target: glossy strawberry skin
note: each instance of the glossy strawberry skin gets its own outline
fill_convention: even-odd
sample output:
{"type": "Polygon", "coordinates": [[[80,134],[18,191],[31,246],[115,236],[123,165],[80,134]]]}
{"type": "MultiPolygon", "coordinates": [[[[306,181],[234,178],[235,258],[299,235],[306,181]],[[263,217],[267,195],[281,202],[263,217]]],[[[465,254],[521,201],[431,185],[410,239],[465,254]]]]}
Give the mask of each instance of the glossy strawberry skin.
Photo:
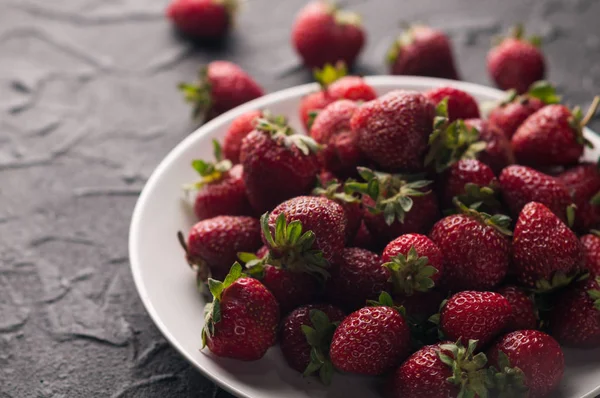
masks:
{"type": "Polygon", "coordinates": [[[238,359],[247,361],[258,360],[264,355],[268,348],[275,344],[279,319],[279,310],[277,302],[272,294],[257,280],[250,278],[241,278],[225,289],[222,294],[220,305],[221,320],[215,324],[215,330],[214,335],[207,334],[207,345],[212,352],[218,356],[238,359]]]}
{"type": "Polygon", "coordinates": [[[516,158],[521,164],[542,167],[558,166],[575,164],[582,156],[584,149],[584,145],[577,142],[576,133],[569,123],[572,118],[571,112],[565,105],[554,104],[544,107],[526,119],[517,130],[513,136],[511,141],[516,158]]]}
{"type": "Polygon", "coordinates": [[[557,299],[557,303],[551,315],[551,333],[562,345],[581,348],[593,348],[600,347],[600,310],[594,306],[594,300],[589,296],[588,291],[593,290],[600,291],[600,285],[595,278],[590,278],[569,288],[557,299]]]}
{"type": "Polygon", "coordinates": [[[305,127],[306,131],[309,131],[309,122],[311,118],[311,112],[318,112],[324,109],[329,105],[335,101],[335,99],[329,95],[328,90],[322,90],[307,94],[301,99],[299,107],[299,115],[304,127],[305,127]]]}
{"type": "Polygon", "coordinates": [[[390,64],[390,73],[396,75],[406,75],[425,76],[445,78],[457,80],[459,79],[455,64],[450,42],[445,33],[426,26],[414,26],[411,31],[413,39],[411,43],[402,47],[398,55],[390,64]]]}
{"type": "Polygon", "coordinates": [[[394,373],[391,380],[391,398],[447,398],[459,396],[459,388],[446,380],[452,376],[452,372],[450,367],[442,362],[439,357],[440,343],[423,347],[408,358],[394,373]]]}
{"type": "Polygon", "coordinates": [[[600,238],[596,235],[592,234],[588,234],[581,237],[580,240],[583,249],[584,257],[584,269],[590,273],[590,277],[600,276],[600,238]]]}
{"type": "Polygon", "coordinates": [[[308,343],[306,337],[301,328],[304,325],[313,326],[310,317],[310,311],[314,309],[324,312],[328,317],[331,322],[341,322],[345,317],[344,312],[340,309],[329,304],[317,304],[313,305],[308,305],[297,308],[288,314],[282,322],[280,334],[280,345],[283,355],[289,366],[299,372],[304,372],[310,361],[310,357],[311,347],[308,343]]]}
{"type": "Polygon", "coordinates": [[[345,240],[346,218],[343,208],[337,203],[326,198],[310,196],[299,196],[282,203],[273,210],[269,216],[269,226],[273,234],[275,231],[275,222],[277,218],[281,213],[285,214],[288,223],[297,220],[301,222],[303,231],[311,231],[315,234],[316,238],[314,245],[316,249],[321,250],[325,259],[331,263],[339,256],[343,249],[345,240]]]}
{"type": "Polygon", "coordinates": [[[504,352],[508,358],[512,367],[517,367],[523,371],[525,378],[524,382],[529,389],[529,398],[544,398],[558,387],[564,373],[564,356],[558,343],[550,336],[542,332],[534,330],[520,330],[507,334],[499,339],[487,354],[489,364],[498,369],[498,351],[504,352]]]}
{"type": "Polygon", "coordinates": [[[483,163],[489,166],[495,174],[499,174],[507,166],[515,163],[515,157],[509,139],[505,137],[502,131],[491,125],[486,120],[480,119],[466,119],[465,126],[472,128],[476,128],[480,134],[480,140],[486,142],[486,148],[478,154],[477,158],[483,163]]]}
{"type": "Polygon", "coordinates": [[[270,210],[283,201],[290,198],[308,193],[314,186],[319,169],[317,156],[313,154],[305,155],[295,146],[286,147],[280,138],[272,138],[269,133],[255,130],[243,139],[240,157],[241,162],[244,167],[244,180],[249,201],[255,211],[260,214],[270,210]]]}
{"type": "Polygon", "coordinates": [[[252,212],[246,193],[245,185],[243,179],[243,169],[241,165],[236,165],[226,174],[222,180],[205,185],[198,192],[194,204],[194,211],[198,220],[202,220],[212,218],[221,215],[250,215],[252,212]]]}
{"type": "Polygon", "coordinates": [[[492,110],[489,116],[489,123],[502,131],[508,139],[511,139],[518,128],[526,119],[546,105],[539,99],[531,97],[526,97],[523,99],[518,99],[512,102],[500,105],[492,110]]]}
{"type": "Polygon", "coordinates": [[[242,141],[248,134],[254,130],[254,123],[256,119],[262,117],[262,111],[258,110],[253,110],[243,114],[234,119],[230,125],[225,135],[223,143],[223,153],[225,158],[231,160],[231,162],[235,164],[239,163],[240,152],[242,141]]]}
{"type": "Polygon", "coordinates": [[[520,283],[533,288],[538,280],[550,280],[557,271],[566,274],[572,274],[580,269],[582,258],[582,247],[575,234],[544,205],[536,202],[531,202],[524,207],[516,223],[513,239],[513,268],[520,283]]]}
{"type": "Polygon", "coordinates": [[[448,115],[449,121],[454,121],[458,119],[466,119],[479,118],[480,116],[478,104],[471,95],[461,90],[447,86],[442,86],[428,91],[424,94],[435,106],[443,100],[447,98],[448,115]]]}
{"type": "Polygon", "coordinates": [[[525,93],[529,88],[531,84],[544,78],[545,72],[545,61],[543,55],[539,49],[525,40],[521,40],[514,38],[506,38],[497,46],[491,49],[487,57],[487,65],[488,71],[497,86],[503,90],[514,89],[520,94],[525,93]]]}
{"type": "Polygon", "coordinates": [[[502,281],[507,273],[510,259],[510,241],[493,227],[484,224],[470,216],[459,214],[455,214],[442,219],[434,225],[429,235],[443,253],[444,261],[444,270],[443,285],[451,291],[491,289],[502,281]]]}
{"type": "Polygon", "coordinates": [[[471,339],[478,340],[477,348],[482,348],[503,332],[510,322],[511,318],[511,306],[507,299],[499,293],[480,291],[463,291],[451,297],[446,303],[440,314],[440,329],[449,340],[456,341],[460,338],[463,342],[471,339]]]}
{"type": "Polygon", "coordinates": [[[333,265],[331,271],[331,277],[328,281],[326,292],[329,301],[348,311],[353,311],[366,305],[366,301],[370,299],[376,299],[382,291],[390,291],[390,286],[388,282],[389,275],[386,269],[381,266],[382,262],[381,257],[377,254],[368,250],[359,248],[344,248],[340,257],[333,265]]]}
{"type": "Polygon", "coordinates": [[[497,181],[493,171],[486,164],[474,159],[463,159],[453,164],[446,175],[442,200],[444,208],[453,208],[453,198],[465,193],[465,184],[470,183],[475,184],[481,187],[495,185],[497,181]]]}
{"type": "Polygon", "coordinates": [[[251,217],[239,216],[219,216],[196,223],[192,228],[187,238],[188,254],[188,260],[194,263],[205,263],[209,268],[214,279],[223,280],[232,265],[237,259],[237,252],[255,252],[261,245],[261,239],[260,226],[258,220],[251,217]]]}
{"type": "Polygon", "coordinates": [[[499,177],[501,187],[504,200],[510,209],[512,217],[517,217],[526,204],[535,201],[543,204],[549,208],[552,212],[562,220],[566,220],[566,210],[572,201],[568,191],[564,185],[556,179],[550,176],[525,166],[517,165],[507,167],[503,170],[499,177]]]}
{"type": "Polygon", "coordinates": [[[349,24],[336,21],[335,12],[326,2],[314,1],[306,5],[298,14],[292,28],[292,43],[307,67],[312,68],[322,68],[326,63],[334,64],[338,61],[343,61],[348,65],[352,65],[363,47],[365,40],[365,34],[360,24],[349,24]]]}
{"type": "Polygon", "coordinates": [[[573,201],[577,207],[576,212],[575,229],[583,233],[600,226],[600,206],[591,203],[592,198],[600,191],[600,173],[596,164],[588,163],[584,163],[567,170],[559,175],[557,179],[563,183],[571,194],[573,201]]]}
{"type": "Polygon", "coordinates": [[[525,291],[515,286],[510,285],[499,288],[498,292],[508,300],[511,306],[512,312],[512,317],[506,331],[512,331],[530,329],[537,329],[537,320],[536,313],[533,301],[525,292],[525,291]]]}
{"type": "Polygon", "coordinates": [[[213,40],[223,37],[230,29],[232,14],[224,4],[214,0],[175,0],[171,2],[166,11],[167,17],[171,19],[179,31],[192,38],[199,39],[213,40]]]}
{"type": "Polygon", "coordinates": [[[389,243],[385,248],[382,254],[382,263],[390,262],[392,259],[400,254],[407,255],[411,248],[414,247],[419,257],[427,257],[429,264],[439,271],[430,277],[437,284],[443,273],[443,257],[441,252],[434,242],[425,235],[417,234],[406,234],[400,236],[389,243]]]}
{"type": "Polygon", "coordinates": [[[296,273],[288,270],[275,267],[267,264],[264,268],[264,274],[260,280],[273,294],[277,300],[282,314],[286,314],[297,307],[314,302],[319,292],[319,286],[317,281],[312,275],[305,273],[296,273]]]}
{"type": "Polygon", "coordinates": [[[424,156],[427,149],[429,135],[432,131],[432,126],[434,114],[434,106],[422,94],[412,91],[397,90],[382,96],[375,100],[366,103],[354,113],[351,121],[352,129],[358,136],[358,142],[359,146],[369,160],[376,163],[385,170],[390,171],[400,170],[408,172],[423,170],[424,156]]]}
{"type": "MultiPolygon", "coordinates": [[[[428,232],[433,225],[440,217],[437,199],[433,193],[418,197],[413,197],[413,208],[406,214],[403,224],[396,219],[391,225],[387,225],[382,214],[373,214],[367,210],[364,211],[364,221],[369,231],[378,244],[388,242],[402,235],[412,233],[424,234],[428,232]]],[[[363,204],[366,207],[375,205],[370,197],[363,197],[363,204]]]]}
{"type": "Polygon", "coordinates": [[[347,316],[340,324],[334,334],[330,349],[330,358],[334,366],[340,371],[368,375],[380,375],[394,368],[409,354],[410,344],[410,333],[408,325],[398,311],[389,307],[379,306],[375,307],[365,307],[347,316]]]}

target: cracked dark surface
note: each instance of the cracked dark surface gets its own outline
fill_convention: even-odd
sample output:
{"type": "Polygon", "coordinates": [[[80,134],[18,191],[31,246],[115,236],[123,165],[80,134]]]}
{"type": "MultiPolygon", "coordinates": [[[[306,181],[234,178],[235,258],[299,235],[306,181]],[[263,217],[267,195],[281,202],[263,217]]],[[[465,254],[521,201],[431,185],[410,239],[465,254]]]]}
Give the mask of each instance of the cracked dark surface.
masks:
{"type": "MultiPolygon", "coordinates": [[[[242,7],[235,32],[223,47],[199,49],[178,38],[162,16],[167,0],[0,0],[0,236],[0,398],[43,397],[229,397],[185,362],[164,340],[146,313],[138,297],[128,268],[127,237],[130,218],[137,196],[151,172],[168,151],[195,128],[174,86],[180,81],[193,79],[199,64],[221,57],[239,63],[270,92],[309,81],[309,74],[301,69],[288,43],[290,24],[304,0],[248,0],[242,7]]],[[[368,44],[355,71],[364,74],[384,73],[383,58],[390,40],[398,31],[399,21],[422,21],[447,30],[452,36],[463,80],[487,84],[484,59],[491,38],[518,21],[525,21],[530,32],[543,35],[552,78],[570,103],[588,105],[595,93],[600,93],[600,2],[592,0],[404,0],[347,0],[348,6],[362,13],[368,30],[368,44]]],[[[600,131],[600,123],[596,119],[590,127],[600,131]]]]}

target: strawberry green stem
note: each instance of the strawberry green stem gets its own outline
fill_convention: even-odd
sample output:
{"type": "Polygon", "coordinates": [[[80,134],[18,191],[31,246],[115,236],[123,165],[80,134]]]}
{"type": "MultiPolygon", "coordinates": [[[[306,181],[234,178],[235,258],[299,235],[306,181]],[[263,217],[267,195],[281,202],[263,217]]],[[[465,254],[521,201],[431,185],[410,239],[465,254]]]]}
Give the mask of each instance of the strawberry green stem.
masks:
{"type": "Polygon", "coordinates": [[[600,96],[595,96],[591,105],[581,122],[581,126],[583,127],[587,125],[595,115],[599,105],[600,105],[600,96]]]}

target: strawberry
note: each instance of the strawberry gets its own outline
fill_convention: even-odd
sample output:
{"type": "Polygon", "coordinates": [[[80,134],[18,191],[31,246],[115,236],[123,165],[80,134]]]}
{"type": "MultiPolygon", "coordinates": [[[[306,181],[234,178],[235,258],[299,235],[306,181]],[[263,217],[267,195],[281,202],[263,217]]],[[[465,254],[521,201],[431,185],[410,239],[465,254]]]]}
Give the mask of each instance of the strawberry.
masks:
{"type": "Polygon", "coordinates": [[[390,68],[390,73],[396,75],[406,75],[427,76],[445,78],[459,80],[449,39],[444,33],[427,26],[419,25],[413,25],[399,36],[392,45],[387,54],[387,62],[390,68]]]}
{"type": "Polygon", "coordinates": [[[410,331],[408,325],[399,311],[395,308],[391,297],[385,292],[380,295],[380,301],[372,306],[362,308],[348,315],[339,325],[334,333],[330,348],[330,358],[335,368],[342,371],[367,375],[380,375],[396,367],[408,356],[410,348],[410,331]]]}
{"type": "Polygon", "coordinates": [[[510,242],[506,235],[512,235],[509,229],[510,223],[510,218],[500,214],[492,216],[488,214],[478,212],[459,203],[459,210],[463,213],[448,216],[437,222],[433,227],[429,235],[443,253],[444,261],[444,274],[443,285],[452,291],[458,291],[470,289],[477,290],[491,289],[502,281],[507,273],[510,259],[510,242]]]}
{"type": "Polygon", "coordinates": [[[365,306],[367,300],[372,299],[376,299],[382,291],[389,290],[388,280],[389,276],[385,269],[381,265],[381,257],[377,254],[368,250],[359,248],[344,248],[340,257],[332,266],[331,275],[326,290],[326,294],[329,301],[347,310],[352,311],[365,306]]]}
{"type": "Polygon", "coordinates": [[[326,385],[330,384],[334,369],[328,358],[330,342],[338,323],[345,318],[344,312],[336,307],[327,304],[301,306],[293,311],[283,320],[280,333],[280,345],[283,355],[289,366],[307,376],[318,371],[321,381],[326,385]]]}
{"type": "Polygon", "coordinates": [[[260,359],[276,341],[277,330],[279,319],[279,308],[274,296],[256,279],[242,277],[242,267],[236,262],[222,282],[209,278],[209,287],[213,297],[212,303],[207,304],[205,310],[205,325],[202,331],[202,337],[203,347],[208,346],[211,352],[218,356],[250,361],[260,359]]]}
{"type": "Polygon", "coordinates": [[[580,240],[583,249],[584,257],[584,269],[589,272],[591,277],[600,276],[600,232],[595,230],[589,234],[582,236],[580,240]]]}
{"type": "MultiPolygon", "coordinates": [[[[307,304],[315,301],[319,293],[320,287],[317,279],[312,275],[306,272],[298,272],[285,268],[287,265],[275,266],[267,263],[263,265],[260,275],[257,271],[258,267],[253,267],[251,275],[261,281],[273,294],[279,304],[281,314],[286,314],[299,306],[307,304]]],[[[268,259],[264,262],[270,262],[268,259]]]]}
{"type": "Polygon", "coordinates": [[[390,281],[393,285],[394,294],[402,296],[410,296],[417,292],[426,292],[433,288],[439,281],[443,273],[443,261],[442,254],[434,242],[424,235],[416,234],[407,234],[399,237],[389,243],[385,248],[382,255],[383,267],[389,271],[390,277],[390,281]]]}
{"type": "Polygon", "coordinates": [[[236,260],[237,252],[253,252],[261,246],[260,227],[259,221],[251,217],[239,216],[218,216],[213,218],[200,221],[194,225],[189,233],[186,243],[181,232],[177,235],[186,253],[186,259],[192,268],[197,271],[199,280],[205,282],[209,275],[217,279],[223,279],[231,266],[236,260]]]}
{"type": "Polygon", "coordinates": [[[500,102],[489,114],[489,123],[502,131],[509,140],[512,137],[520,125],[531,115],[546,105],[551,104],[555,104],[560,102],[560,96],[556,95],[555,88],[549,83],[545,81],[538,81],[530,86],[528,91],[522,95],[518,95],[516,90],[509,90],[505,99],[500,102]]]}
{"type": "Polygon", "coordinates": [[[551,333],[562,345],[574,347],[587,348],[593,348],[600,347],[600,277],[596,277],[580,282],[567,290],[557,299],[557,304],[553,310],[551,318],[551,333]]]}
{"type": "Polygon", "coordinates": [[[359,174],[367,182],[347,182],[346,186],[348,190],[357,192],[362,194],[362,200],[365,207],[364,218],[366,226],[377,242],[387,242],[401,235],[409,233],[426,233],[440,216],[436,196],[430,191],[423,191],[431,182],[422,180],[416,180],[418,176],[382,173],[365,168],[358,167],[359,174]]]}
{"type": "Polygon", "coordinates": [[[499,177],[503,197],[513,216],[517,217],[525,205],[533,201],[541,203],[546,206],[557,216],[562,220],[566,220],[568,207],[572,201],[570,196],[564,185],[556,179],[548,175],[525,166],[517,165],[513,165],[504,169],[499,177]]]}
{"type": "Polygon", "coordinates": [[[352,242],[353,243],[347,246],[358,247],[366,249],[374,248],[375,244],[374,239],[366,226],[366,225],[363,219],[355,236],[352,242]]]}
{"type": "Polygon", "coordinates": [[[479,132],[479,140],[485,143],[485,148],[477,153],[477,159],[490,167],[495,174],[499,174],[503,168],[511,164],[515,163],[515,157],[509,140],[502,131],[489,123],[485,120],[481,119],[468,119],[464,121],[466,128],[475,129],[479,132]]]}
{"type": "Polygon", "coordinates": [[[539,48],[541,41],[537,36],[526,40],[523,36],[523,27],[519,25],[513,29],[510,36],[504,39],[496,46],[489,50],[487,57],[487,70],[497,86],[504,90],[515,89],[519,94],[527,91],[531,84],[544,78],[546,66],[544,56],[539,48]]]}
{"type": "Polygon", "coordinates": [[[231,27],[238,4],[238,0],[173,0],[169,5],[166,11],[167,18],[170,18],[178,30],[190,38],[204,40],[213,40],[222,38],[227,34],[231,27]]]}
{"type": "Polygon", "coordinates": [[[242,177],[243,173],[243,168],[240,164],[232,167],[231,161],[223,159],[220,144],[215,140],[213,140],[215,163],[211,163],[200,160],[193,160],[192,166],[202,178],[195,183],[185,186],[185,190],[197,190],[194,206],[194,211],[198,220],[202,220],[215,217],[221,215],[249,215],[251,210],[246,193],[245,185],[242,177]]]}
{"type": "Polygon", "coordinates": [[[593,117],[600,102],[600,96],[596,96],[585,117],[578,106],[572,111],[563,105],[555,104],[544,107],[526,119],[517,130],[513,136],[511,141],[515,155],[520,163],[537,167],[564,166],[577,163],[584,151],[585,146],[593,148],[593,144],[584,137],[583,130],[585,126],[593,117]]]}
{"type": "Polygon", "coordinates": [[[357,134],[359,147],[370,161],[374,162],[386,170],[419,171],[423,169],[423,160],[427,147],[428,137],[432,130],[432,124],[435,111],[434,107],[422,94],[412,91],[396,90],[382,96],[375,100],[366,103],[355,112],[351,121],[352,130],[357,134]]]}
{"type": "MultiPolygon", "coordinates": [[[[326,198],[309,196],[299,196],[283,202],[272,211],[268,217],[268,224],[263,223],[263,239],[275,256],[288,255],[294,260],[298,253],[286,252],[290,248],[285,245],[281,246],[277,232],[282,218],[292,225],[295,220],[306,231],[310,231],[312,236],[310,240],[314,240],[314,248],[322,252],[323,258],[332,264],[343,248],[347,221],[343,208],[337,203],[326,198]],[[275,232],[275,238],[270,238],[268,231],[275,232]]],[[[290,239],[296,238],[296,231],[288,231],[289,235],[285,235],[290,239]]]]}
{"type": "Polygon", "coordinates": [[[498,293],[483,291],[463,291],[454,295],[443,304],[439,316],[439,329],[447,338],[453,341],[460,339],[464,341],[477,340],[477,347],[480,349],[485,346],[497,336],[502,333],[509,324],[512,316],[510,303],[505,297],[498,293]]]}
{"type": "Polygon", "coordinates": [[[328,63],[333,64],[339,61],[343,61],[348,65],[352,65],[359,54],[365,42],[365,34],[358,14],[342,10],[337,6],[325,1],[312,1],[299,12],[292,28],[292,43],[306,66],[310,68],[321,67],[328,63]]]}
{"type": "Polygon", "coordinates": [[[248,134],[254,130],[256,121],[264,116],[262,110],[252,110],[254,111],[249,111],[239,116],[233,120],[225,134],[223,145],[223,153],[225,158],[235,164],[239,163],[240,150],[242,141],[248,134]]]}
{"type": "Polygon", "coordinates": [[[537,329],[537,319],[536,310],[532,299],[524,290],[512,285],[508,285],[498,289],[498,293],[504,296],[510,303],[512,312],[512,317],[507,329],[509,331],[528,329],[537,329]]]}
{"type": "Polygon", "coordinates": [[[423,347],[409,357],[393,374],[390,383],[390,398],[446,398],[469,397],[488,397],[486,384],[487,377],[486,372],[487,359],[484,353],[475,354],[476,348],[476,341],[469,341],[468,347],[464,347],[459,340],[457,343],[444,342],[423,347]]]}
{"type": "Polygon", "coordinates": [[[586,232],[593,228],[600,226],[600,172],[597,164],[588,163],[584,163],[567,170],[556,177],[568,188],[576,207],[574,228],[579,231],[586,232]]]}
{"type": "Polygon", "coordinates": [[[244,169],[244,180],[249,201],[252,206],[257,213],[268,211],[286,199],[308,193],[314,185],[319,168],[316,153],[320,147],[309,137],[295,133],[290,127],[276,125],[264,120],[260,120],[255,130],[243,139],[240,155],[240,159],[244,169]]]}
{"type": "Polygon", "coordinates": [[[497,185],[497,181],[493,172],[488,166],[477,160],[473,159],[462,159],[452,165],[445,176],[442,196],[441,201],[444,208],[453,208],[453,197],[458,197],[461,202],[471,205],[480,202],[489,206],[496,210],[499,208],[499,204],[495,197],[495,189],[497,185]]]}
{"type": "Polygon", "coordinates": [[[478,104],[474,98],[469,94],[461,90],[448,86],[442,86],[430,90],[424,93],[425,97],[429,99],[436,107],[442,100],[447,99],[447,109],[449,121],[452,122],[458,119],[463,119],[479,118],[480,116],[478,104]]]}
{"type": "Polygon", "coordinates": [[[350,244],[356,235],[362,221],[363,215],[363,210],[359,199],[351,194],[344,191],[344,186],[336,180],[332,180],[324,187],[318,187],[313,190],[313,195],[321,196],[336,202],[343,208],[346,219],[345,242],[350,244]]]}
{"type": "Polygon", "coordinates": [[[578,272],[582,261],[582,247],[576,236],[549,208],[538,202],[531,202],[524,207],[520,214],[515,227],[513,241],[513,267],[517,278],[520,283],[529,287],[535,287],[540,290],[550,290],[565,284],[569,282],[569,278],[578,272]]]}
{"type": "Polygon", "coordinates": [[[180,83],[179,88],[184,95],[185,101],[191,103],[193,108],[193,117],[204,121],[209,120],[227,111],[256,98],[260,97],[264,94],[263,90],[254,79],[236,64],[226,61],[214,61],[200,69],[198,84],[180,83]]]}
{"type": "Polygon", "coordinates": [[[534,330],[519,330],[507,334],[500,338],[488,352],[488,357],[493,377],[493,382],[500,398],[526,397],[533,398],[541,398],[545,397],[558,388],[564,372],[564,356],[558,343],[550,336],[542,332],[534,330]]]}

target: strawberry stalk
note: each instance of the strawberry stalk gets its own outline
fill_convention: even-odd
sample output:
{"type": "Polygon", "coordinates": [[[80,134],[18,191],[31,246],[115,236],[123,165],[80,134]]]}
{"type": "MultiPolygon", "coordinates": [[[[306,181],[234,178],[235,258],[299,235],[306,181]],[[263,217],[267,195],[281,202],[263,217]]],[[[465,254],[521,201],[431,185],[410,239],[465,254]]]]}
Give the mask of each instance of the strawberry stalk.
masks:
{"type": "Polygon", "coordinates": [[[330,385],[334,371],[334,367],[329,359],[329,347],[335,331],[340,322],[331,322],[326,314],[322,311],[315,309],[311,309],[309,315],[312,326],[302,324],[301,328],[309,345],[311,346],[310,361],[307,367],[303,373],[304,376],[308,376],[318,372],[321,382],[326,385],[330,385]]]}
{"type": "Polygon", "coordinates": [[[436,268],[430,265],[428,257],[424,256],[419,256],[413,245],[406,256],[401,253],[396,256],[388,262],[381,265],[390,270],[390,277],[389,281],[393,283],[394,293],[408,296],[412,295],[415,291],[422,292],[426,292],[435,286],[431,277],[439,271],[436,268]]]}
{"type": "Polygon", "coordinates": [[[487,398],[489,394],[489,388],[491,384],[489,374],[486,368],[487,358],[483,352],[475,354],[475,350],[477,346],[477,340],[469,340],[467,347],[464,347],[458,339],[457,343],[440,345],[438,356],[443,363],[452,369],[452,375],[446,380],[460,389],[458,397],[472,397],[477,396],[481,398],[487,398]]]}
{"type": "Polygon", "coordinates": [[[569,123],[576,137],[576,141],[581,145],[586,146],[590,148],[594,148],[594,145],[588,140],[584,136],[583,131],[584,127],[588,124],[595,115],[599,105],[600,105],[600,96],[595,96],[587,112],[584,117],[582,109],[578,106],[573,109],[571,118],[569,119],[569,123]]]}

